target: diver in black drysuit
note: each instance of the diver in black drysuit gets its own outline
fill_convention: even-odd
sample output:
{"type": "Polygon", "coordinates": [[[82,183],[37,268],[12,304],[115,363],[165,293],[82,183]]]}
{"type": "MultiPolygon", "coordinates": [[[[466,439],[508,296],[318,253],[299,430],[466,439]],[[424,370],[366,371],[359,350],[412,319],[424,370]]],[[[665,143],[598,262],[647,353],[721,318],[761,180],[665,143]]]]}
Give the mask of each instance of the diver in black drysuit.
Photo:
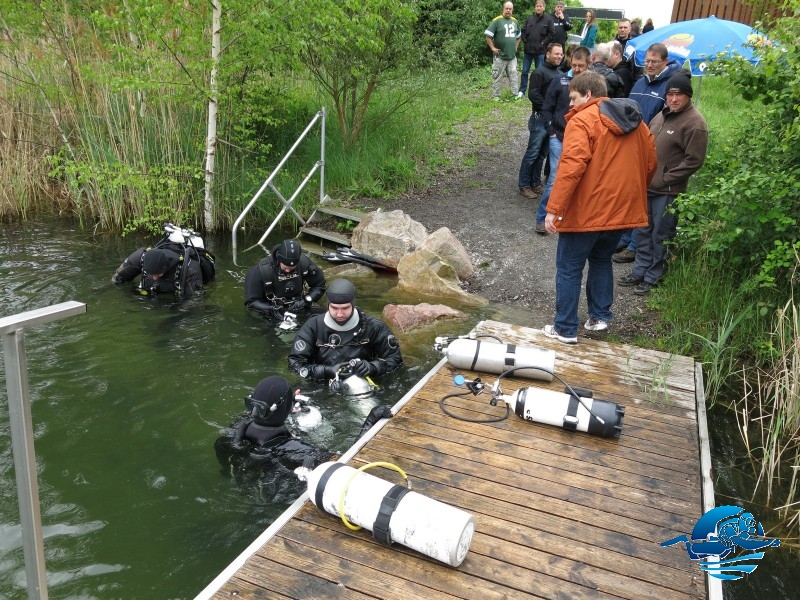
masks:
{"type": "Polygon", "coordinates": [[[143,247],[138,249],[125,259],[112,276],[112,283],[119,285],[131,281],[141,275],[138,286],[133,290],[143,295],[173,294],[181,298],[189,298],[201,292],[204,284],[210,283],[215,277],[215,257],[205,249],[174,242],[166,237],[152,247],[143,247]]]}
{"type": "MultiPolygon", "coordinates": [[[[273,501],[291,501],[302,492],[303,487],[293,473],[295,467],[317,465],[336,458],[332,452],[314,447],[293,436],[284,423],[293,410],[302,410],[302,405],[294,400],[299,391],[293,391],[288,381],[283,377],[271,376],[260,381],[251,395],[245,398],[246,413],[231,426],[215,443],[215,450],[224,475],[231,477],[241,486],[249,482],[258,486],[262,495],[269,491],[273,501]]],[[[381,419],[393,416],[388,406],[377,406],[369,413],[360,432],[359,437],[381,419]]]]}
{"type": "Polygon", "coordinates": [[[295,314],[311,309],[313,303],[320,299],[325,292],[326,283],[323,271],[305,255],[301,253],[301,247],[297,240],[288,239],[275,246],[271,254],[250,269],[245,278],[244,291],[246,308],[256,311],[270,318],[281,320],[287,311],[295,314]]]}
{"type": "Polygon", "coordinates": [[[328,306],[327,312],[310,317],[296,335],[288,362],[291,371],[309,379],[332,379],[344,365],[348,365],[353,374],[363,377],[379,377],[395,371],[403,362],[398,340],[384,322],[367,314],[354,306],[356,291],[352,282],[338,277],[332,281],[327,290],[328,306]]]}

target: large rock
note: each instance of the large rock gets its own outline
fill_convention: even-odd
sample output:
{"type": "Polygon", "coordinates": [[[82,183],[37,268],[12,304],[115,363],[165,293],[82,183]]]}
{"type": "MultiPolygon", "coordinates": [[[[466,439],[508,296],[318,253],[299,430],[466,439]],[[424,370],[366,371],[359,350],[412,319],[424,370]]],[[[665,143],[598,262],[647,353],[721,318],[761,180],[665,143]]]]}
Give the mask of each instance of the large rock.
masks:
{"type": "Polygon", "coordinates": [[[427,231],[423,225],[415,221],[400,210],[385,212],[375,212],[367,213],[353,231],[351,242],[353,249],[363,254],[367,255],[395,268],[405,254],[418,248],[426,239],[427,231]]]}
{"type": "Polygon", "coordinates": [[[447,227],[442,227],[427,236],[420,249],[426,249],[441,257],[453,267],[459,279],[463,281],[471,278],[474,274],[474,268],[469,254],[463,245],[447,227]]]}
{"type": "Polygon", "coordinates": [[[397,266],[398,272],[398,289],[415,292],[430,296],[442,298],[449,298],[458,302],[473,305],[482,305],[488,302],[485,298],[466,293],[460,286],[459,279],[453,266],[433,252],[427,249],[421,249],[407,254],[402,258],[397,266]]]}
{"type": "Polygon", "coordinates": [[[389,304],[384,307],[382,314],[383,318],[392,329],[405,332],[415,328],[423,327],[442,320],[450,320],[467,318],[466,314],[460,311],[441,304],[436,305],[425,303],[414,305],[403,305],[389,304]]]}

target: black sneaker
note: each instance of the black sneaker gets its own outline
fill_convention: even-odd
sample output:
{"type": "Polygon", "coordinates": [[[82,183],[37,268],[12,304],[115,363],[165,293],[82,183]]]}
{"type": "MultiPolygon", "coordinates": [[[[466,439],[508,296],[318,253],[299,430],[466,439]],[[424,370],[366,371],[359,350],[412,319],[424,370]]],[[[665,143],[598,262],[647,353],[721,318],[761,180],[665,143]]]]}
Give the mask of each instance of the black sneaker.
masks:
{"type": "Polygon", "coordinates": [[[644,282],[643,278],[639,277],[636,277],[631,274],[620,277],[617,281],[617,284],[623,287],[631,287],[636,286],[644,282]]]}
{"type": "Polygon", "coordinates": [[[649,294],[651,290],[656,285],[643,281],[637,285],[633,290],[636,295],[644,296],[649,294]]]}
{"type": "Polygon", "coordinates": [[[546,235],[547,231],[544,222],[536,222],[535,228],[535,232],[542,235],[546,235]]]}
{"type": "Polygon", "coordinates": [[[631,250],[626,248],[626,249],[613,255],[612,260],[618,263],[627,263],[634,262],[636,256],[635,252],[631,250]]]}

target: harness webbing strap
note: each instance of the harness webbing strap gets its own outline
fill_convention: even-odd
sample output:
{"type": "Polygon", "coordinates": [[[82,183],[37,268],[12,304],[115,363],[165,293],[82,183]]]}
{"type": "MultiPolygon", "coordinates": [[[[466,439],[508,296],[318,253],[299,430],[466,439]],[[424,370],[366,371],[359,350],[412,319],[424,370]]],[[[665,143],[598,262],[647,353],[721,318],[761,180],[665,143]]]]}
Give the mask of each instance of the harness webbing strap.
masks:
{"type": "Polygon", "coordinates": [[[340,468],[345,464],[337,462],[330,466],[321,476],[317,484],[315,492],[315,500],[314,502],[317,507],[322,508],[323,496],[326,485],[331,476],[340,468]]]}
{"type": "Polygon", "coordinates": [[[406,487],[398,485],[394,485],[382,499],[378,514],[373,524],[373,535],[377,541],[387,546],[392,545],[391,532],[389,524],[392,516],[403,497],[411,490],[406,487]]]}

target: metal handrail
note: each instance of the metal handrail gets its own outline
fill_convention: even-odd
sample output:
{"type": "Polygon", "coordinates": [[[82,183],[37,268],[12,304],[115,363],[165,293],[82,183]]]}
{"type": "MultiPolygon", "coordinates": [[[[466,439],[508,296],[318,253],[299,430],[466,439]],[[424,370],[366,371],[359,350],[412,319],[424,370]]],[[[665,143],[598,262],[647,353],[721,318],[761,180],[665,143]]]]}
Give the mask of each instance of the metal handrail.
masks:
{"type": "Polygon", "coordinates": [[[52,306],[0,318],[0,335],[2,339],[9,410],[9,418],[16,478],[28,596],[30,600],[47,600],[48,596],[34,442],[27,373],[27,363],[24,340],[24,327],[47,323],[86,312],[86,304],[70,301],[52,306]]]}
{"type": "Polygon", "coordinates": [[[324,106],[313,118],[267,179],[237,218],[232,227],[232,247],[233,263],[238,266],[237,261],[237,231],[243,219],[265,190],[269,187],[284,205],[259,241],[248,249],[261,245],[287,211],[291,211],[302,225],[307,224],[304,218],[293,208],[292,204],[314,174],[319,170],[320,176],[320,204],[325,200],[324,183],[325,143],[325,128],[326,110],[324,106]],[[320,159],[313,166],[295,192],[287,201],[274,185],[273,181],[281,169],[315,124],[321,120],[321,138],[320,159]]]}

